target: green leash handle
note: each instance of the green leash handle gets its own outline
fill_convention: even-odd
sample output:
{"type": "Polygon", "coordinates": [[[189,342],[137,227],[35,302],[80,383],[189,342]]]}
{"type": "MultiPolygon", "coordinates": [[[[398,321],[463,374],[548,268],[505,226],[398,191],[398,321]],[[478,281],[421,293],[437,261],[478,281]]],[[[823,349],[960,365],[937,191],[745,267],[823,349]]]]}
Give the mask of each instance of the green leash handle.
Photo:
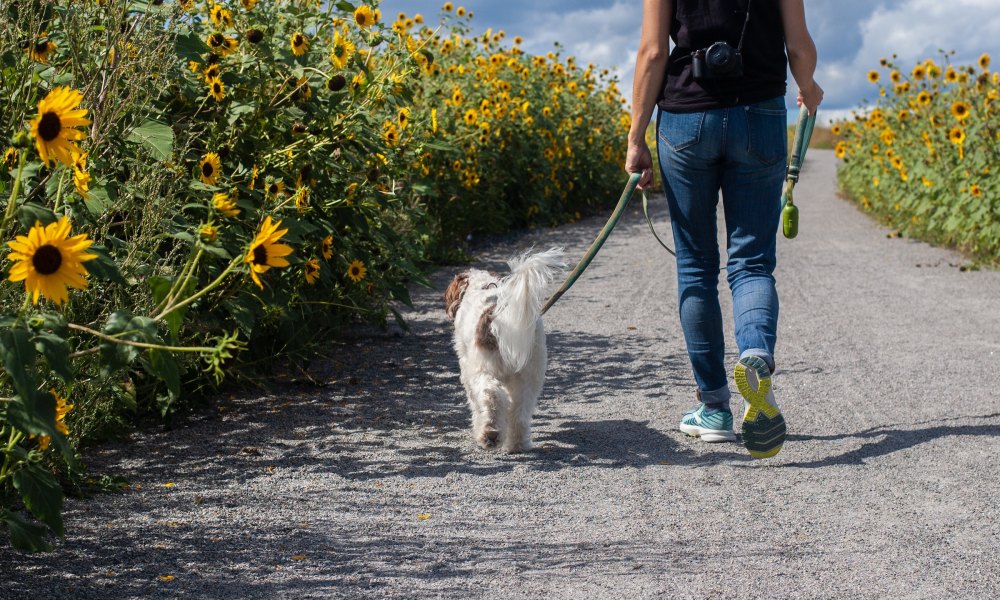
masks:
{"type": "Polygon", "coordinates": [[[563,284],[546,302],[541,311],[542,315],[571,287],[591,262],[601,248],[603,244],[622,216],[637,186],[642,173],[632,173],[616,207],[605,225],[580,261],[563,284]]]}
{"type": "Polygon", "coordinates": [[[800,109],[793,145],[793,150],[787,171],[785,187],[782,193],[782,230],[785,237],[791,240],[797,236],[799,215],[798,207],[794,204],[793,195],[794,186],[797,182],[813,131],[815,123],[815,114],[811,115],[803,105],[800,109]]]}

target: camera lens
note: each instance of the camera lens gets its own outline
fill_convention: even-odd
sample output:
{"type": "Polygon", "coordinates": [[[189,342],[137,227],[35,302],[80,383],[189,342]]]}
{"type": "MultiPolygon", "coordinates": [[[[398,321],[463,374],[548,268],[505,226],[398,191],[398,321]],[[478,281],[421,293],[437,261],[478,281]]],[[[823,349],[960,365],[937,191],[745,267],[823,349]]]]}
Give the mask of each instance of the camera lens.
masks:
{"type": "Polygon", "coordinates": [[[728,44],[722,43],[716,43],[709,47],[706,53],[706,59],[709,64],[714,67],[724,67],[730,62],[732,54],[731,48],[728,44]]]}

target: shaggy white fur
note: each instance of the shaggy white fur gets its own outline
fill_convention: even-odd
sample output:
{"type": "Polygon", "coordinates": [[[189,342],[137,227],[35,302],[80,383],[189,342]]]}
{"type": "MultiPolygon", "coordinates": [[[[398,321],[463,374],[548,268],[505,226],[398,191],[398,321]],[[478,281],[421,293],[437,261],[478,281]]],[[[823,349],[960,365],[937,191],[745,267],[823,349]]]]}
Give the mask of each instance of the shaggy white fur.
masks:
{"type": "Polygon", "coordinates": [[[531,449],[531,421],[544,381],[547,357],[544,328],[540,312],[547,288],[565,266],[562,248],[553,248],[544,252],[524,254],[507,261],[512,273],[503,278],[485,271],[472,269],[455,277],[445,294],[448,315],[455,320],[454,346],[459,359],[462,382],[466,390],[471,411],[474,438],[481,447],[488,448],[498,445],[511,454],[531,449]]]}

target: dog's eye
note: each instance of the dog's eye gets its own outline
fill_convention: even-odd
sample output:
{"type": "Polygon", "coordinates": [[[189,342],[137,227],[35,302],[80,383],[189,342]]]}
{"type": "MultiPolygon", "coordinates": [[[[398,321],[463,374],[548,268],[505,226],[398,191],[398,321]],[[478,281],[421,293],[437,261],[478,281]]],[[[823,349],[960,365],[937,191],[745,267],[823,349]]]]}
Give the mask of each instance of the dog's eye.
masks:
{"type": "Polygon", "coordinates": [[[492,282],[488,284],[482,289],[488,289],[495,288],[497,287],[497,283],[493,282],[492,282]]]}

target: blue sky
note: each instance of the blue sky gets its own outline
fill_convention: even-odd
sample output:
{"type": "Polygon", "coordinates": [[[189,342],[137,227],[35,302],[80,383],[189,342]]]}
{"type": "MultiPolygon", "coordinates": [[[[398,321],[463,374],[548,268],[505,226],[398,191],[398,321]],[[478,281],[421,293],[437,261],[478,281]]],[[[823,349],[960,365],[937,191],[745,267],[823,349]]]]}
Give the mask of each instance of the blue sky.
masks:
{"type": "MultiPolygon", "coordinates": [[[[898,54],[898,63],[908,72],[916,61],[929,57],[939,58],[938,50],[955,50],[954,63],[969,64],[986,51],[993,57],[993,69],[1000,69],[1000,0],[806,0],[807,22],[818,48],[820,58],[817,79],[827,93],[820,115],[821,121],[844,115],[867,99],[872,102],[877,96],[877,88],[866,81],[865,74],[878,66],[880,58],[898,54]]],[[[558,41],[583,64],[590,62],[616,70],[622,82],[622,88],[630,95],[633,69],[641,22],[641,0],[636,0],[468,0],[453,3],[463,6],[475,15],[471,23],[474,33],[490,28],[506,30],[509,39],[516,35],[523,37],[525,50],[532,53],[547,53],[558,41]]],[[[392,22],[398,13],[423,14],[427,23],[436,23],[443,0],[387,0],[381,3],[384,20],[392,22]]],[[[794,106],[795,85],[790,79],[788,104],[794,106]]]]}

